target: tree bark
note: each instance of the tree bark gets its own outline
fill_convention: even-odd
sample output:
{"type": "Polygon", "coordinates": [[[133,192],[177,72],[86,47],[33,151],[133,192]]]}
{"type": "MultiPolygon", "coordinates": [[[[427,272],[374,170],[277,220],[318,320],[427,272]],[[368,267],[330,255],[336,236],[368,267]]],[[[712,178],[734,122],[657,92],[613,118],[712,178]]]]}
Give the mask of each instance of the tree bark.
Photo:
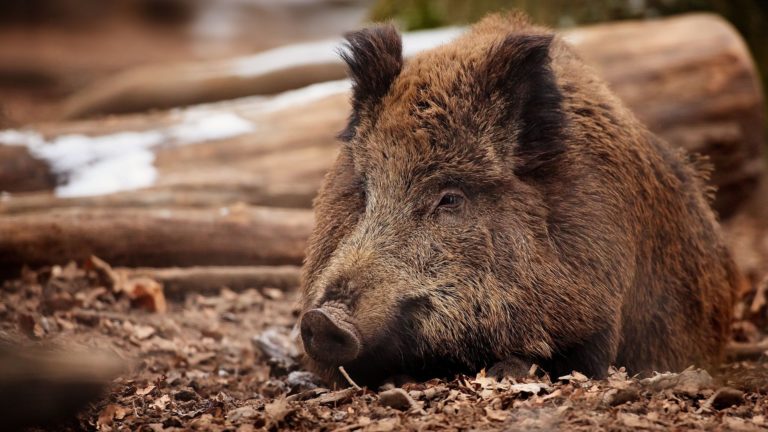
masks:
{"type": "Polygon", "coordinates": [[[0,217],[0,272],[12,273],[24,265],[45,265],[65,262],[71,259],[84,260],[93,254],[114,265],[134,266],[257,265],[271,265],[300,264],[304,255],[305,244],[311,231],[313,221],[311,211],[237,206],[232,208],[212,209],[90,209],[71,208],[0,217]]]}
{"type": "Polygon", "coordinates": [[[114,271],[124,273],[130,277],[147,277],[162,283],[164,294],[170,298],[181,298],[190,293],[205,294],[217,294],[221,288],[226,287],[235,291],[241,291],[252,288],[275,288],[283,290],[295,289],[300,284],[300,268],[296,266],[211,266],[199,267],[183,268],[118,268],[114,271]]]}

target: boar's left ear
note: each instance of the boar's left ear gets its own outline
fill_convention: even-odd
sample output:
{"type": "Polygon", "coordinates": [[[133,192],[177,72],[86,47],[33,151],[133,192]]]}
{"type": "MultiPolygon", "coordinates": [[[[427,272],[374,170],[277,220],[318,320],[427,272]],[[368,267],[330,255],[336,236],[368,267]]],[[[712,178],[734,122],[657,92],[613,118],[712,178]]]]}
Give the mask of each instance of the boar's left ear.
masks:
{"type": "Polygon", "coordinates": [[[354,135],[361,111],[379,101],[388,91],[396,77],[400,74],[403,64],[401,37],[393,25],[387,24],[345,34],[346,44],[339,54],[347,65],[352,84],[352,113],[348,126],[338,137],[348,142],[354,135]]]}
{"type": "Polygon", "coordinates": [[[502,101],[503,109],[503,121],[517,122],[520,127],[516,145],[512,150],[516,160],[515,172],[519,175],[540,175],[552,171],[546,168],[565,150],[563,135],[565,116],[562,109],[562,96],[551,67],[550,52],[553,36],[549,35],[511,34],[492,49],[482,74],[485,93],[491,100],[502,101]]]}

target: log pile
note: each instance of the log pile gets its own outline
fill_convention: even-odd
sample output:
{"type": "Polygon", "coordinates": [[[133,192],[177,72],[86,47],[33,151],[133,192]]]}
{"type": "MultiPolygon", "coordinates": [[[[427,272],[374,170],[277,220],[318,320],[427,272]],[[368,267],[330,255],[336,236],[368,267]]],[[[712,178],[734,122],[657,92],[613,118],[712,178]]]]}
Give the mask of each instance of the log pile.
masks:
{"type": "MultiPolygon", "coordinates": [[[[13,272],[23,265],[55,264],[96,255],[117,266],[151,267],[147,272],[168,286],[193,286],[190,280],[208,280],[204,285],[274,285],[280,288],[297,283],[298,271],[295,266],[283,274],[267,267],[254,267],[244,273],[206,266],[280,266],[301,264],[304,246],[312,227],[311,203],[324,174],[337,154],[335,135],[343,127],[349,108],[347,83],[343,81],[315,83],[316,80],[343,78],[343,69],[335,58],[291,62],[234,84],[230,68],[209,67],[207,79],[213,79],[218,86],[200,85],[194,93],[183,88],[196,86],[195,77],[168,65],[161,74],[136,73],[118,85],[108,81],[66,103],[65,117],[81,117],[93,113],[132,111],[288,90],[275,96],[250,97],[165,111],[39,124],[23,131],[0,131],[0,166],[29,168],[0,170],[0,191],[12,192],[0,197],[0,272],[13,272]],[[139,137],[146,144],[130,156],[148,159],[149,182],[117,187],[113,193],[78,197],[74,185],[83,178],[83,172],[115,157],[110,150],[124,139],[139,137]],[[78,142],[93,159],[65,164],[48,150],[78,142]],[[162,90],[166,78],[178,82],[180,93],[171,98],[162,90]],[[140,96],[127,100],[122,96],[143,85],[140,96]],[[222,128],[210,119],[223,119],[225,134],[210,132],[222,128]],[[157,267],[192,266],[197,269],[158,270],[157,267]]],[[[733,215],[749,199],[764,170],[760,156],[763,143],[761,88],[748,51],[735,31],[716,16],[698,14],[656,21],[609,24],[566,31],[564,36],[652,130],[679,147],[709,155],[716,168],[712,181],[719,188],[715,207],[723,218],[733,215]]],[[[133,171],[114,169],[115,178],[133,171]]]]}

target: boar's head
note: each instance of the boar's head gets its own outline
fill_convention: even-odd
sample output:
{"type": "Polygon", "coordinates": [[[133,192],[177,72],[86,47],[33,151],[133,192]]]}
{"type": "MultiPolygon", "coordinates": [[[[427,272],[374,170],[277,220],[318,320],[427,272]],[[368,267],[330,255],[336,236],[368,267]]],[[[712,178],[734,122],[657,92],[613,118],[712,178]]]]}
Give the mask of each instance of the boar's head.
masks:
{"type": "Polygon", "coordinates": [[[392,26],[381,26],[348,34],[343,56],[353,83],[352,110],[348,125],[340,136],[344,145],[315,202],[316,225],[305,262],[302,298],[301,337],[311,365],[329,378],[340,365],[357,381],[372,385],[390,376],[405,375],[416,378],[472,372],[514,355],[532,359],[553,354],[552,327],[568,327],[542,311],[557,305],[557,290],[567,291],[567,279],[560,276],[550,238],[549,190],[568,183],[568,168],[564,163],[566,127],[561,95],[550,63],[551,34],[540,32],[498,32],[454,42],[404,62],[400,37],[392,26]]]}

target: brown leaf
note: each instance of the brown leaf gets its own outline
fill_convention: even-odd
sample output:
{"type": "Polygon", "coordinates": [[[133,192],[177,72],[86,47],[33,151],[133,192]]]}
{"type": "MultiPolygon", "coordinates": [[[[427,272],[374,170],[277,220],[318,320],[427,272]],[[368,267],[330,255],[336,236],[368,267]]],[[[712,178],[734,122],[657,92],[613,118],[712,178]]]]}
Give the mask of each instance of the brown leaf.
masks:
{"type": "Polygon", "coordinates": [[[113,270],[109,264],[97,257],[92,255],[86,261],[84,266],[86,270],[92,270],[97,275],[99,282],[110,289],[114,289],[118,288],[120,278],[118,274],[113,270]]]}
{"type": "Polygon", "coordinates": [[[155,400],[152,404],[156,408],[161,411],[165,409],[167,405],[170,401],[170,396],[166,394],[164,394],[159,398],[155,400]]]}
{"type": "Polygon", "coordinates": [[[643,418],[636,414],[632,413],[619,412],[616,417],[626,426],[631,428],[644,429],[651,429],[654,425],[649,421],[643,418]]]}
{"type": "Polygon", "coordinates": [[[134,337],[139,340],[144,340],[150,337],[155,334],[156,330],[154,327],[142,325],[134,325],[132,331],[134,337]]]}
{"type": "Polygon", "coordinates": [[[488,418],[495,421],[506,421],[509,416],[508,412],[501,410],[494,409],[489,407],[485,407],[485,413],[488,418]]]}
{"type": "Polygon", "coordinates": [[[32,315],[26,314],[19,314],[18,321],[19,327],[29,338],[36,339],[40,339],[44,336],[45,332],[43,328],[37,320],[32,315]]]}
{"type": "Polygon", "coordinates": [[[750,311],[752,314],[756,314],[765,307],[768,302],[768,276],[766,276],[757,286],[756,292],[750,307],[750,311]]]}
{"type": "Polygon", "coordinates": [[[284,397],[281,397],[268,404],[265,405],[264,409],[267,416],[272,423],[276,424],[282,421],[295,410],[284,397]]]}
{"type": "Polygon", "coordinates": [[[565,381],[578,382],[580,383],[589,381],[589,378],[583,374],[577,371],[573,371],[571,374],[565,375],[558,378],[560,380],[565,381]]]}
{"type": "Polygon", "coordinates": [[[318,404],[332,404],[340,402],[349,399],[353,395],[359,391],[351,387],[346,389],[326,393],[316,398],[308,400],[308,402],[312,402],[318,404]]]}
{"type": "Polygon", "coordinates": [[[120,291],[124,292],[132,301],[134,305],[145,309],[151,312],[165,313],[167,310],[167,306],[162,284],[150,278],[144,277],[126,280],[121,284],[120,291]]]}
{"type": "Polygon", "coordinates": [[[227,421],[234,423],[240,423],[251,420],[257,417],[258,413],[254,407],[248,406],[243,406],[229,411],[226,416],[227,421]]]}
{"type": "MultiPolygon", "coordinates": [[[[98,417],[97,422],[97,430],[111,430],[111,426],[119,408],[116,404],[109,404],[102,410],[98,417]]],[[[126,415],[123,412],[122,416],[126,415]]]]}
{"type": "Polygon", "coordinates": [[[136,395],[141,396],[143,396],[148,394],[152,392],[156,387],[155,385],[148,385],[148,386],[142,389],[137,389],[136,391],[136,395]]]}
{"type": "Polygon", "coordinates": [[[398,417],[393,417],[391,418],[385,418],[371,423],[366,426],[364,430],[367,432],[387,432],[395,430],[399,425],[400,421],[398,417]]]}

